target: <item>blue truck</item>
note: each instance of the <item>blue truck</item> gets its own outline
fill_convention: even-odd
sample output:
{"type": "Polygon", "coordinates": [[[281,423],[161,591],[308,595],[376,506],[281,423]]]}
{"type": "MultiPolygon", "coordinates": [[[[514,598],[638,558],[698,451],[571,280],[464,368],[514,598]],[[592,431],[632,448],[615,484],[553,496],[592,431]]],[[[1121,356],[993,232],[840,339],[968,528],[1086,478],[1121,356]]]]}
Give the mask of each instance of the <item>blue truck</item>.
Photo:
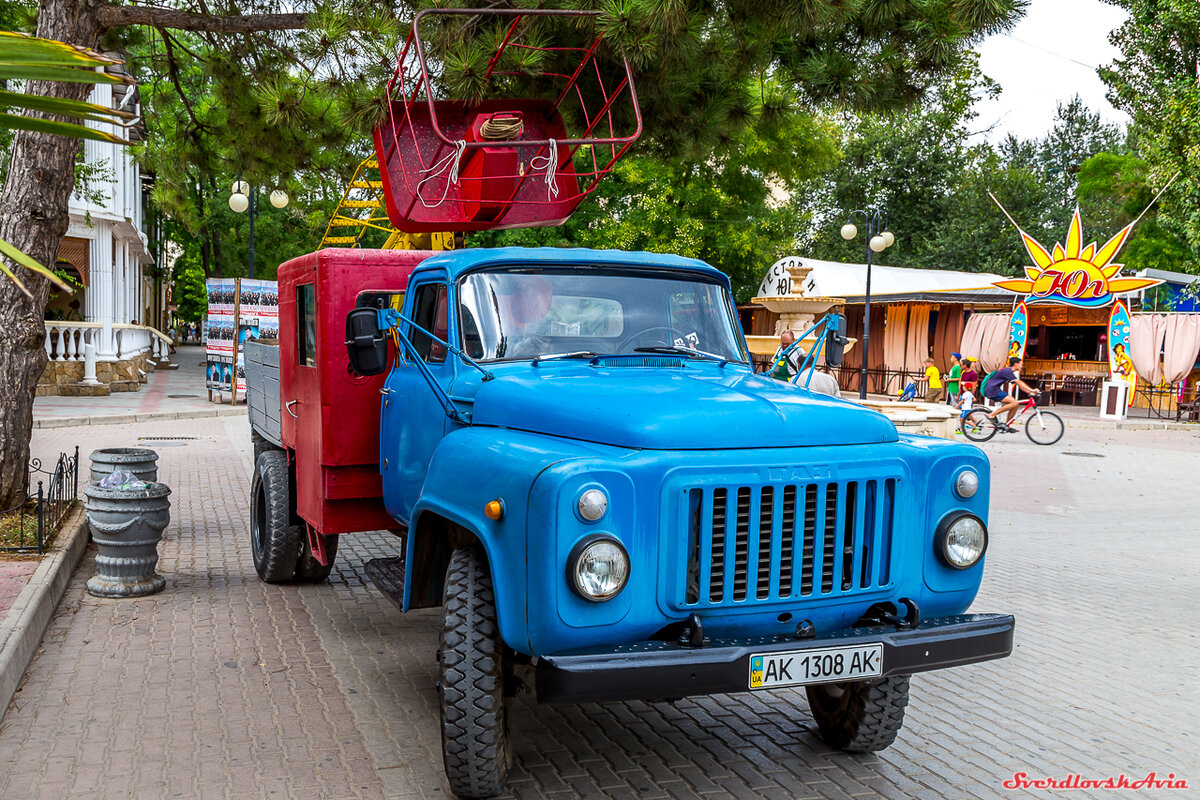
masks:
{"type": "MultiPolygon", "coordinates": [[[[439,691],[445,766],[452,790],[461,797],[489,797],[503,791],[511,756],[506,707],[515,692],[532,691],[540,702],[663,700],[706,694],[804,689],[822,737],[833,747],[860,752],[886,749],[902,727],[911,674],[1003,657],[1011,653],[1014,619],[1007,615],[966,613],[980,586],[987,542],[989,463],[974,445],[899,433],[883,414],[754,372],[726,275],[701,261],[669,255],[602,250],[500,248],[400,255],[377,251],[321,251],[280,268],[281,342],[253,348],[250,399],[256,454],[250,531],[256,566],[264,580],[323,579],[333,564],[338,533],[383,528],[397,532],[397,555],[366,564],[367,573],[404,610],[442,606],[439,691]],[[334,452],[365,429],[357,455],[334,452]]],[[[825,350],[836,363],[840,345],[834,316],[825,350]]]]}

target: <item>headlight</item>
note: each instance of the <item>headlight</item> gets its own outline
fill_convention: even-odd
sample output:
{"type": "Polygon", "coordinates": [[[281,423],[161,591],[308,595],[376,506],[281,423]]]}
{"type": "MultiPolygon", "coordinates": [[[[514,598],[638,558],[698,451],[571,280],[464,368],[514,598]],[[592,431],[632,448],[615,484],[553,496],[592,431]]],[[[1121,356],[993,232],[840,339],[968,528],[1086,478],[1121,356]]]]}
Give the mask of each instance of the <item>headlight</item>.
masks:
{"type": "Polygon", "coordinates": [[[623,547],[615,539],[605,536],[587,537],[577,544],[568,558],[568,581],[577,594],[584,599],[596,602],[607,600],[617,595],[626,584],[630,571],[629,559],[623,547]]]}
{"type": "Polygon", "coordinates": [[[956,477],[954,488],[956,493],[960,498],[967,499],[973,497],[979,489],[979,479],[977,473],[969,469],[965,469],[956,477]]]}
{"type": "Polygon", "coordinates": [[[955,569],[966,569],[974,565],[982,558],[987,547],[987,531],[983,522],[973,515],[965,513],[946,517],[939,525],[935,539],[935,543],[939,556],[946,565],[955,569]]]}
{"type": "Polygon", "coordinates": [[[577,505],[580,516],[586,521],[593,522],[600,520],[606,514],[608,499],[604,492],[595,488],[584,491],[580,496],[577,505]]]}

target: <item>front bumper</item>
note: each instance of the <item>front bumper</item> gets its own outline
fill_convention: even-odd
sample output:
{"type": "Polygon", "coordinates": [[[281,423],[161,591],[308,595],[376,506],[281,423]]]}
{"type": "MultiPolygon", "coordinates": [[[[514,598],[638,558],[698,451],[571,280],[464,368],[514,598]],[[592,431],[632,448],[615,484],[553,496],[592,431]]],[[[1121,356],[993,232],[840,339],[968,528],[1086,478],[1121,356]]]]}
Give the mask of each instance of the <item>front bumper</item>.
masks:
{"type": "Polygon", "coordinates": [[[882,627],[849,628],[801,640],[779,636],[716,640],[703,647],[690,647],[670,642],[640,642],[605,648],[595,648],[537,658],[536,689],[538,702],[592,702],[622,700],[649,700],[748,691],[750,655],[850,645],[883,644],[882,676],[915,673],[1006,657],[1011,653],[1015,620],[1011,615],[965,614],[924,620],[911,630],[882,627]]]}

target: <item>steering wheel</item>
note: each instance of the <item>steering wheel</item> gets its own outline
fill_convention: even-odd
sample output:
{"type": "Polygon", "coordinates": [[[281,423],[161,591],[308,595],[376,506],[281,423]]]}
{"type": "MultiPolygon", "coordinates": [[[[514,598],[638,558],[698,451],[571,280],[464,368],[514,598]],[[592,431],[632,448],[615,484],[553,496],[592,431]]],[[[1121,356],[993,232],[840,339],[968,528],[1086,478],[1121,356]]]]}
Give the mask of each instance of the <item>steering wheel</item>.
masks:
{"type": "MultiPolygon", "coordinates": [[[[665,331],[669,333],[674,334],[685,341],[687,335],[678,329],[670,326],[655,326],[640,330],[624,338],[616,347],[616,353],[624,352],[628,344],[635,342],[639,339],[649,334],[659,331],[665,331]]],[[[673,338],[664,346],[674,346],[673,338]]]]}

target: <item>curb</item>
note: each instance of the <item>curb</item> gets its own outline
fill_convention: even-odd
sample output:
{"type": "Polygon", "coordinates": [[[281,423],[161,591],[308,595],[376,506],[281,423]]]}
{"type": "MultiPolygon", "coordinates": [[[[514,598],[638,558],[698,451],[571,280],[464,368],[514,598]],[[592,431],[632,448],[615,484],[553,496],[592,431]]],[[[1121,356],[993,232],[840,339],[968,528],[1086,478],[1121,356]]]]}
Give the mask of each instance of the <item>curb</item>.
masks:
{"type": "Polygon", "coordinates": [[[88,531],[82,503],[68,515],[60,530],[59,541],[46,555],[0,624],[0,718],[1,722],[27,668],[31,664],[74,570],[81,560],[88,542],[88,531]]]}
{"type": "Polygon", "coordinates": [[[46,429],[81,426],[123,424],[170,420],[247,415],[248,411],[246,405],[228,408],[216,408],[209,410],[170,412],[156,412],[136,414],[84,416],[76,417],[34,419],[32,427],[36,429],[46,429]]]}

